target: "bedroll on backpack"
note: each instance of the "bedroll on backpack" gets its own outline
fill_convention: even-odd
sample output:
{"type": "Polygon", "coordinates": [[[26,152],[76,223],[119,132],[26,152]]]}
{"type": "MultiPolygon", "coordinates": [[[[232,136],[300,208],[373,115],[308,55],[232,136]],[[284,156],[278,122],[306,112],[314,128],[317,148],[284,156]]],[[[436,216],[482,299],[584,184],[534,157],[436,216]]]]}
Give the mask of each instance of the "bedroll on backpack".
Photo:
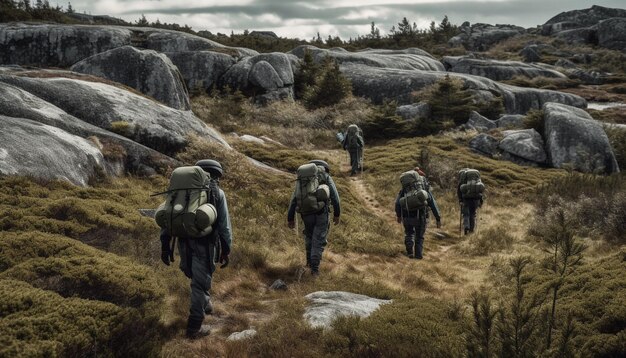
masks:
{"type": "Polygon", "coordinates": [[[320,212],[326,205],[326,203],[330,196],[330,191],[328,186],[324,184],[320,184],[320,176],[322,169],[313,163],[309,163],[299,167],[297,171],[297,176],[295,194],[297,206],[296,207],[297,211],[302,214],[310,214],[320,212]]]}
{"type": "Polygon", "coordinates": [[[481,180],[479,171],[474,169],[464,169],[459,172],[459,179],[461,194],[464,199],[479,199],[484,191],[485,187],[481,180]]]}
{"type": "Polygon", "coordinates": [[[402,185],[405,194],[401,197],[399,201],[402,208],[407,211],[413,211],[421,209],[427,206],[429,196],[426,187],[424,178],[415,171],[413,170],[402,173],[400,177],[400,181],[402,185]]]}
{"type": "Polygon", "coordinates": [[[212,232],[212,226],[217,218],[217,209],[207,201],[209,192],[208,186],[210,179],[209,175],[196,165],[187,167],[180,167],[174,170],[171,176],[166,199],[158,208],[155,215],[155,219],[158,225],[169,233],[172,237],[194,238],[204,237],[212,232]]]}

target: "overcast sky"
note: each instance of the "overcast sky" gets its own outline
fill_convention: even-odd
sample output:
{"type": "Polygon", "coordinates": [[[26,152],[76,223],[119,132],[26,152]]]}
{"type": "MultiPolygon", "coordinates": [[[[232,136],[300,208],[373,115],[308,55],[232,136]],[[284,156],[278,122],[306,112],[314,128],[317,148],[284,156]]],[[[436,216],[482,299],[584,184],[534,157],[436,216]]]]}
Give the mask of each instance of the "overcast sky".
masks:
{"type": "MultiPolygon", "coordinates": [[[[326,0],[298,1],[277,0],[72,0],[72,5],[76,11],[97,15],[106,14],[134,22],[143,14],[151,21],[171,22],[190,25],[195,31],[204,30],[229,34],[232,30],[240,34],[244,29],[273,31],[282,37],[296,37],[310,40],[318,31],[322,37],[340,35],[343,39],[369,33],[370,24],[373,20],[383,35],[404,17],[424,28],[434,19],[438,24],[446,14],[452,23],[459,24],[465,21],[497,24],[513,24],[525,27],[533,27],[544,22],[562,11],[588,8],[594,4],[609,7],[626,8],[625,0],[455,0],[326,0]]],[[[58,4],[67,7],[66,0],[58,0],[58,4]]],[[[50,4],[55,4],[57,0],[51,0],[50,4]]]]}

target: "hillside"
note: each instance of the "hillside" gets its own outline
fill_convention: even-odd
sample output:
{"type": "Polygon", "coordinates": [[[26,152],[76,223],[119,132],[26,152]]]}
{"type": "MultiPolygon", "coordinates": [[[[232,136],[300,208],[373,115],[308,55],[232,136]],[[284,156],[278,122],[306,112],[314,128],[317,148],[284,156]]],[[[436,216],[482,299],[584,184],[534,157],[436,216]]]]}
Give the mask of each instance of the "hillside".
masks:
{"type": "MultiPolygon", "coordinates": [[[[198,356],[259,357],[618,357],[626,354],[626,189],[626,88],[624,33],[605,34],[606,21],[618,27],[626,20],[622,9],[594,8],[560,13],[538,29],[525,29],[512,25],[462,24],[428,34],[362,39],[341,48],[286,39],[254,48],[239,36],[224,42],[186,32],[65,15],[55,23],[11,22],[0,25],[0,357],[198,356]],[[173,168],[207,158],[220,160],[226,172],[220,183],[227,196],[233,231],[233,246],[229,267],[216,269],[211,293],[215,311],[204,320],[212,327],[210,336],[192,341],[183,336],[189,307],[189,279],[178,269],[179,257],[169,267],[160,262],[159,226],[138,209],[156,208],[163,198],[150,195],[165,190],[173,168]],[[331,227],[318,278],[306,269],[300,218],[294,230],[287,228],[287,214],[297,167],[313,159],[327,160],[341,199],[341,223],[331,227]],[[399,175],[419,165],[427,175],[442,215],[441,229],[430,215],[422,261],[404,256],[404,230],[395,217],[394,202],[400,188],[399,175]],[[342,291],[385,301],[367,317],[343,316],[324,328],[310,325],[311,293],[342,291]],[[487,190],[475,233],[460,235],[457,172],[464,167],[479,169],[487,190]],[[364,170],[350,177],[349,159],[334,136],[354,122],[364,129],[364,170]],[[287,289],[271,288],[280,278],[287,289]]],[[[18,10],[9,21],[38,19],[18,10]]]]}

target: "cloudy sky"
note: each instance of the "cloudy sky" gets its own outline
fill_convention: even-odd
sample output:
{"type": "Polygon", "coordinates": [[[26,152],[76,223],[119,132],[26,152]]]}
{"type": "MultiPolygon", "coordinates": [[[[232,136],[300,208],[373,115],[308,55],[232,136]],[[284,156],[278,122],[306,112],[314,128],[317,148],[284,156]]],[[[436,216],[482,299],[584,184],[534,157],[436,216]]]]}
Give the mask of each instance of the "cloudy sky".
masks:
{"type": "MultiPolygon", "coordinates": [[[[587,8],[594,4],[610,7],[626,8],[626,1],[622,0],[439,0],[314,0],[307,1],[267,0],[71,0],[74,10],[95,15],[106,14],[122,18],[128,21],[135,21],[144,13],[149,21],[174,22],[191,26],[195,31],[204,30],[229,34],[232,30],[240,34],[244,29],[273,31],[283,37],[297,37],[310,40],[318,31],[322,37],[338,35],[345,39],[369,32],[372,20],[380,29],[382,34],[386,34],[392,26],[404,17],[424,28],[433,20],[439,23],[446,14],[452,23],[459,24],[465,21],[516,25],[530,27],[540,24],[562,11],[587,8]]],[[[59,5],[67,6],[66,0],[58,0],[59,5]]],[[[57,0],[51,0],[50,4],[55,4],[57,0]]]]}

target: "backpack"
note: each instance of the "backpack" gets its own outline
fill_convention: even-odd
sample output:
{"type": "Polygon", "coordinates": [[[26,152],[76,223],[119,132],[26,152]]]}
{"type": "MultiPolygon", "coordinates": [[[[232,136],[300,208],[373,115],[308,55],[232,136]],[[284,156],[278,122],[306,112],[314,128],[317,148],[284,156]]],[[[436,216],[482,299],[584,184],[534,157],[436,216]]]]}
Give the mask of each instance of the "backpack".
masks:
{"type": "Polygon", "coordinates": [[[459,177],[460,189],[463,199],[480,199],[484,191],[485,187],[481,180],[479,171],[474,169],[465,168],[459,172],[459,177]]]}
{"type": "Polygon", "coordinates": [[[361,146],[362,146],[363,140],[362,135],[362,131],[357,125],[353,124],[348,126],[346,137],[347,143],[347,148],[357,148],[361,146]]]}
{"type": "Polygon", "coordinates": [[[212,226],[217,219],[216,196],[219,190],[217,185],[203,169],[198,166],[189,166],[176,168],[172,173],[167,191],[163,193],[167,195],[166,200],[156,209],[155,220],[159,226],[167,231],[171,237],[200,238],[209,235],[213,230],[212,226]]]}
{"type": "Polygon", "coordinates": [[[297,171],[297,176],[295,192],[296,204],[296,211],[305,215],[319,212],[325,207],[330,196],[330,190],[326,182],[324,168],[313,163],[309,163],[299,167],[297,171]]]}
{"type": "Polygon", "coordinates": [[[401,174],[400,179],[404,193],[404,194],[400,199],[400,206],[406,211],[414,211],[425,208],[428,204],[428,200],[429,196],[427,191],[425,178],[421,176],[416,171],[412,170],[401,174]]]}

